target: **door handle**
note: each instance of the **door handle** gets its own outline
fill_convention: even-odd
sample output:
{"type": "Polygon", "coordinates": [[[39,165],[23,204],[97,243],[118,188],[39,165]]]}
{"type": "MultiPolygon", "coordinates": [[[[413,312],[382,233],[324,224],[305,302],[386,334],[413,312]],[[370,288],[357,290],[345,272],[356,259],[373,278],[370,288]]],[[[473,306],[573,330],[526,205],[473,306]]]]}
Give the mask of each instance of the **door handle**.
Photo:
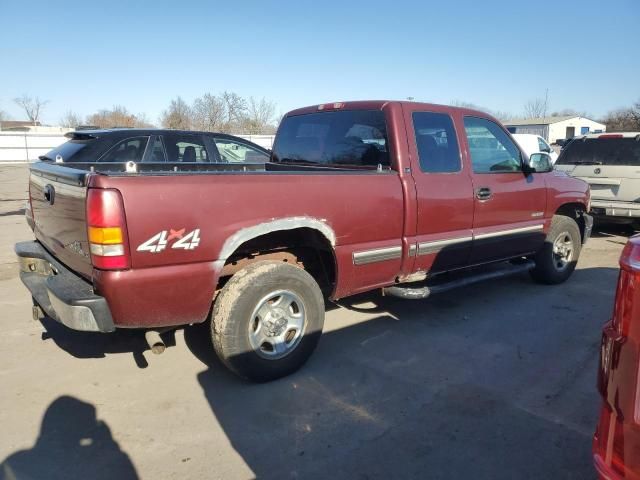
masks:
{"type": "Polygon", "coordinates": [[[492,195],[491,189],[487,187],[481,187],[476,190],[476,198],[479,200],[487,200],[491,199],[492,195]]]}

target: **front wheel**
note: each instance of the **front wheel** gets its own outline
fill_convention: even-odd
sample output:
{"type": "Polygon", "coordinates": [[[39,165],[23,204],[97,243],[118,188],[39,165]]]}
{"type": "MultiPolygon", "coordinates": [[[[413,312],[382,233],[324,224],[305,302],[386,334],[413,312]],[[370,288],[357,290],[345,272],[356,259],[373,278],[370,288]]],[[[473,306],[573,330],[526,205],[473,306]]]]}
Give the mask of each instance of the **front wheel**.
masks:
{"type": "Polygon", "coordinates": [[[552,220],[550,229],[543,246],[534,256],[535,268],[531,270],[531,274],[535,281],[546,284],[558,284],[567,280],[575,270],[581,249],[581,235],[577,223],[570,217],[555,215],[552,220]]]}
{"type": "Polygon", "coordinates": [[[320,289],[314,278],[303,269],[281,262],[262,261],[254,263],[239,271],[228,281],[217,297],[213,307],[211,329],[213,344],[217,354],[224,364],[241,377],[258,382],[270,381],[290,374],[302,366],[314,351],[322,331],[324,320],[324,300],[320,289]]]}

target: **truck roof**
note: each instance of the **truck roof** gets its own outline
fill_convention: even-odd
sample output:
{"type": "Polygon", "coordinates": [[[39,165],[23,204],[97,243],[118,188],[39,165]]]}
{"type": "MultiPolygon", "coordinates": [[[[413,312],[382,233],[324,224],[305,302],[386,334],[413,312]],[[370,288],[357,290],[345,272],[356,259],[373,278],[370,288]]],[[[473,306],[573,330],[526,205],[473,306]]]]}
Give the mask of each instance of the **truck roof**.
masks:
{"type": "Polygon", "coordinates": [[[440,110],[445,109],[451,111],[459,111],[468,115],[478,115],[493,118],[493,116],[485,112],[468,108],[421,102],[390,100],[362,100],[364,101],[330,102],[304,107],[287,112],[286,116],[292,116],[312,113],[325,110],[380,110],[388,104],[392,103],[397,104],[406,105],[413,108],[432,109],[440,110]]]}

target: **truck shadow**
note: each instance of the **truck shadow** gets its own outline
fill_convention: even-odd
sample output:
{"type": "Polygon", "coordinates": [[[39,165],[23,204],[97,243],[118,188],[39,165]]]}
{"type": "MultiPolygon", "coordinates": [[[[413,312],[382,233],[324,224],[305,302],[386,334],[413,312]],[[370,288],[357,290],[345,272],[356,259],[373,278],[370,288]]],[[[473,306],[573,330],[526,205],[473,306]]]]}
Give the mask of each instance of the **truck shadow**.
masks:
{"type": "MultiPolygon", "coordinates": [[[[107,355],[112,354],[131,353],[136,364],[140,368],[145,368],[149,365],[142,352],[149,349],[141,330],[134,330],[120,329],[108,334],[76,331],[70,329],[50,318],[46,317],[40,321],[45,329],[41,337],[43,341],[53,340],[58,347],[77,358],[103,358],[107,355]]],[[[161,336],[168,347],[175,346],[175,332],[167,332],[161,336]]]]}
{"type": "Polygon", "coordinates": [[[196,376],[212,412],[233,447],[257,478],[466,478],[489,479],[534,478],[594,478],[590,448],[599,399],[594,388],[600,329],[609,314],[617,272],[615,268],[589,268],[576,271],[573,278],[563,286],[551,287],[532,284],[527,274],[446,293],[427,300],[405,301],[369,293],[340,303],[345,308],[371,314],[370,320],[332,330],[330,318],[317,351],[298,373],[267,384],[250,384],[229,373],[213,354],[207,323],[185,329],[185,343],[207,368],[196,376]],[[576,305],[585,290],[592,292],[593,305],[576,305]],[[549,303],[544,319],[538,317],[540,299],[549,303]],[[574,340],[578,331],[581,341],[574,340]]]}
{"type": "Polygon", "coordinates": [[[592,238],[609,238],[622,237],[621,241],[640,232],[630,225],[611,223],[605,223],[599,222],[594,225],[592,233],[592,238]]]}
{"type": "Polygon", "coordinates": [[[94,406],[71,396],[61,396],[51,403],[44,414],[39,435],[34,446],[29,449],[16,452],[4,459],[0,465],[0,480],[38,479],[137,479],[138,475],[128,455],[122,451],[112,436],[108,425],[96,417],[96,410],[94,406]]]}

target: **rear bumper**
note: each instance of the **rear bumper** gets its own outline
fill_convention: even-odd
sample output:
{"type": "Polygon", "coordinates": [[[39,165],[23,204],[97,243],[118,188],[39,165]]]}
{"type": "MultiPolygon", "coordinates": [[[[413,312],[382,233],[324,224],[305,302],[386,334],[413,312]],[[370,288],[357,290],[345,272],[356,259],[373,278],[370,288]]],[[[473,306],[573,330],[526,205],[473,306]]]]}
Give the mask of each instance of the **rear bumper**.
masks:
{"type": "Polygon", "coordinates": [[[95,294],[91,284],[74,273],[61,264],[43,248],[39,242],[34,241],[16,243],[15,251],[19,261],[21,280],[30,291],[34,300],[48,316],[74,330],[104,332],[110,332],[116,330],[106,299],[95,294]]]}
{"type": "Polygon", "coordinates": [[[632,202],[622,202],[599,200],[592,199],[591,206],[591,213],[597,217],[622,218],[633,219],[640,218],[640,204],[632,202]]]}

